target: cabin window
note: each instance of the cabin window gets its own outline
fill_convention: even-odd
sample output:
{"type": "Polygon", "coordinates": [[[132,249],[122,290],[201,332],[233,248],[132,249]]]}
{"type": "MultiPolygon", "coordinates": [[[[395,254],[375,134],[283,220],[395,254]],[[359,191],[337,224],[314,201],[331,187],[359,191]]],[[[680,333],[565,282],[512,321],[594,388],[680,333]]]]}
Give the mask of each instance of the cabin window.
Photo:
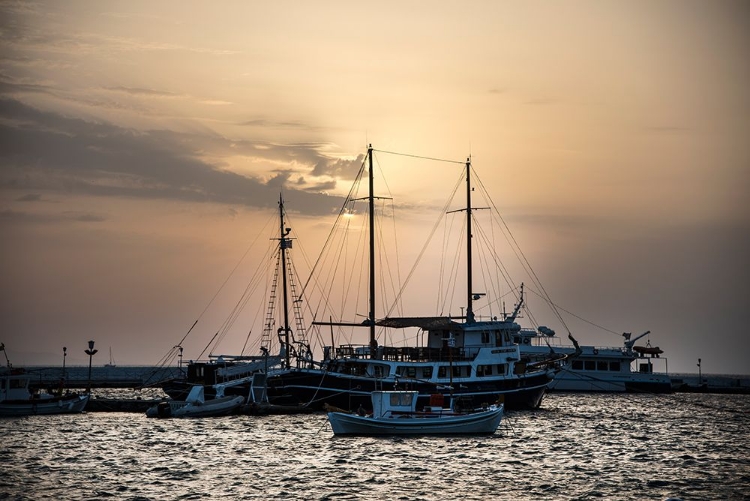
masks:
{"type": "Polygon", "coordinates": [[[508,365],[506,364],[498,364],[497,367],[497,374],[500,375],[507,375],[507,371],[508,365]]]}
{"type": "Polygon", "coordinates": [[[481,334],[481,343],[486,344],[488,344],[490,341],[490,333],[486,331],[482,331],[481,334]]]}
{"type": "Polygon", "coordinates": [[[396,370],[396,374],[401,377],[402,377],[405,375],[406,367],[404,366],[397,366],[396,370]]]}
{"type": "Polygon", "coordinates": [[[385,377],[383,375],[383,367],[379,365],[375,365],[377,366],[374,366],[374,377],[379,378],[385,377]]]}
{"type": "Polygon", "coordinates": [[[608,362],[604,361],[601,361],[597,362],[597,370],[602,371],[607,371],[608,369],[608,362]]]}
{"type": "Polygon", "coordinates": [[[620,372],[621,369],[620,362],[610,362],[610,371],[620,372]]]}
{"type": "Polygon", "coordinates": [[[447,368],[444,366],[440,366],[438,369],[438,378],[446,378],[447,376],[447,368]]]}
{"type": "Polygon", "coordinates": [[[585,370],[590,371],[594,371],[596,367],[596,362],[594,361],[588,360],[584,362],[584,364],[585,370]]]}
{"type": "Polygon", "coordinates": [[[505,330],[504,335],[505,344],[511,344],[510,338],[510,334],[507,330],[506,332],[505,330]]]}
{"type": "Polygon", "coordinates": [[[406,376],[410,378],[416,378],[416,368],[414,367],[407,367],[406,372],[406,376]]]}
{"type": "Polygon", "coordinates": [[[432,376],[433,371],[432,367],[423,367],[422,370],[422,377],[428,379],[430,379],[432,376]]]}
{"type": "Polygon", "coordinates": [[[495,346],[498,347],[503,346],[503,340],[502,333],[499,331],[495,331],[495,346]]]}
{"type": "Polygon", "coordinates": [[[453,377],[462,377],[462,366],[454,366],[452,371],[453,375],[453,377]]]}
{"type": "Polygon", "coordinates": [[[583,370],[583,362],[580,360],[574,360],[572,364],[572,369],[575,370],[583,370]]]}
{"type": "Polygon", "coordinates": [[[491,376],[492,374],[492,365],[478,365],[477,368],[477,375],[478,377],[491,376]]]}
{"type": "Polygon", "coordinates": [[[390,402],[391,406],[411,406],[413,397],[413,393],[390,393],[390,402]]]}
{"type": "Polygon", "coordinates": [[[367,374],[367,367],[364,365],[356,365],[352,367],[352,374],[359,376],[366,376],[367,374]]]}

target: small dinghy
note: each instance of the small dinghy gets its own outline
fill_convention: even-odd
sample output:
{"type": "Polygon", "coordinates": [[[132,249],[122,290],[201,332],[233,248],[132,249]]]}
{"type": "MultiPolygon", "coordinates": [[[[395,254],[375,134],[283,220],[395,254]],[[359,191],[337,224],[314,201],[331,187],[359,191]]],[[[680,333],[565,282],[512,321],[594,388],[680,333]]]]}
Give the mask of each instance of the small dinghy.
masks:
{"type": "Polygon", "coordinates": [[[166,418],[173,417],[177,418],[198,417],[211,417],[228,415],[238,410],[240,406],[244,403],[245,397],[240,395],[232,396],[220,396],[213,399],[205,400],[204,395],[204,387],[201,385],[196,385],[191,390],[185,401],[163,401],[148,409],[146,412],[147,417],[153,417],[166,418]]]}

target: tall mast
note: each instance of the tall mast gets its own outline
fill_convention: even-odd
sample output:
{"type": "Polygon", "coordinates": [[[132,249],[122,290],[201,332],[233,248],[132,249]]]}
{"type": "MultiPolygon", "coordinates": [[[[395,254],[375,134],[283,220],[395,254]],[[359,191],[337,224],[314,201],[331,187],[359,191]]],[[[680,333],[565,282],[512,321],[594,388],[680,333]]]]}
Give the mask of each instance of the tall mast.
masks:
{"type": "Polygon", "coordinates": [[[369,193],[368,197],[369,207],[369,310],[368,321],[370,333],[370,358],[376,358],[377,343],[375,336],[375,254],[374,203],[374,184],[373,161],[372,157],[373,149],[371,143],[368,148],[368,157],[369,193]]]}
{"type": "Polygon", "coordinates": [[[285,348],[285,358],[286,366],[290,367],[289,332],[288,302],[287,285],[287,276],[286,253],[286,249],[290,246],[291,240],[286,238],[291,230],[290,228],[285,228],[284,221],[284,208],[282,195],[280,193],[279,204],[280,228],[280,242],[282,283],[283,291],[283,305],[284,323],[283,327],[284,331],[285,348]]]}
{"type": "Polygon", "coordinates": [[[475,321],[472,303],[473,302],[472,279],[472,217],[471,194],[471,183],[470,178],[471,162],[469,157],[466,162],[466,176],[467,198],[467,206],[466,210],[467,222],[467,308],[466,319],[467,323],[471,323],[475,321]]]}

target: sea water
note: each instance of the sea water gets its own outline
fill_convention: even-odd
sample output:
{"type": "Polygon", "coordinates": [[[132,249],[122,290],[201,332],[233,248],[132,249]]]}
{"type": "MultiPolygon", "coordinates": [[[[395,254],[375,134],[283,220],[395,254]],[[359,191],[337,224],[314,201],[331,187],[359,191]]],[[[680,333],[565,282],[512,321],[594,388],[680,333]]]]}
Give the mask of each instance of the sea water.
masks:
{"type": "Polygon", "coordinates": [[[38,500],[145,499],[442,499],[572,499],[643,500],[652,499],[715,500],[750,499],[750,395],[673,394],[669,395],[550,394],[537,411],[508,412],[497,433],[491,436],[390,438],[334,437],[324,413],[286,416],[236,416],[196,419],[150,419],[141,414],[101,413],[0,419],[0,499],[38,500]]]}

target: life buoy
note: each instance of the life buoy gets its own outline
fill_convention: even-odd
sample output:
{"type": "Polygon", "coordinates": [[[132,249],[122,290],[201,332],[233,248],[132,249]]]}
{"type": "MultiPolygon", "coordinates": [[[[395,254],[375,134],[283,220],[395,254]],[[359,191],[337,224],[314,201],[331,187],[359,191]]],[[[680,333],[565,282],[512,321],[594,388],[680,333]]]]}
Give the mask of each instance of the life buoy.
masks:
{"type": "Polygon", "coordinates": [[[528,345],[529,343],[530,345],[530,341],[529,338],[524,338],[523,343],[524,344],[528,345]]]}
{"type": "Polygon", "coordinates": [[[599,351],[599,350],[595,348],[594,350],[593,348],[593,353],[594,355],[598,355],[599,351]]]}

